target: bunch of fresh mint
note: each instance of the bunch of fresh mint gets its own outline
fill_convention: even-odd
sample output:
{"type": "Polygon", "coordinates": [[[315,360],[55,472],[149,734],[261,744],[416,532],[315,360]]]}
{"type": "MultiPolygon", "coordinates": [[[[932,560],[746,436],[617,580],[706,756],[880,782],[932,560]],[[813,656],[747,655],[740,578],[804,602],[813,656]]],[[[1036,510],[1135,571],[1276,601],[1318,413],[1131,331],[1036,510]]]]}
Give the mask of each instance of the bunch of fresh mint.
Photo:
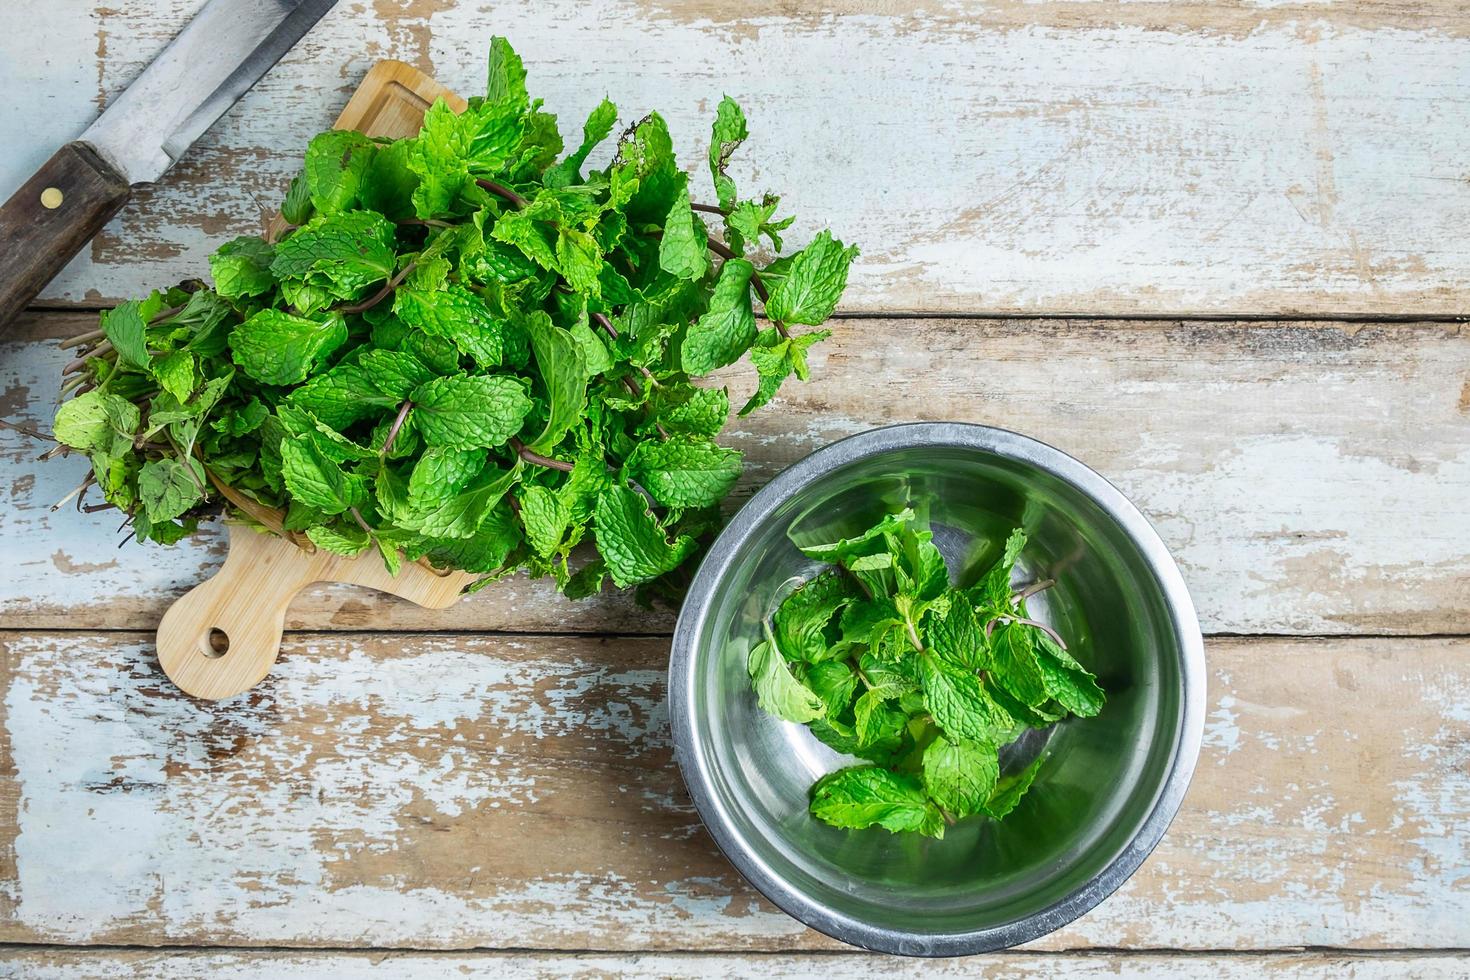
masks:
{"type": "Polygon", "coordinates": [[[527,95],[523,64],[503,38],[491,41],[488,93],[457,114],[441,100],[428,110],[418,136],[389,141],[337,130],[313,138],[281,211],[290,228],[275,240],[244,236],[226,244],[210,258],[214,287],[195,281],[121,305],[103,316],[100,330],[79,338],[54,428],[60,446],[89,454],[95,482],[110,505],[124,509],[139,540],[175,542],[221,508],[301,543],[348,556],[376,548],[392,571],[405,559],[496,577],[520,569],[553,577],[568,596],[590,595],[609,577],[619,586],[658,582],[661,587],[719,521],[718,505],[741,473],[741,454],[714,442],[729,416],[728,391],[691,382],[749,354],[760,378],[741,415],[768,402],[788,375],[807,376],[806,353],[828,331],[793,332],[795,325],[818,326],[835,311],[856,252],[823,231],[804,248],[758,267],[749,253],[766,243],[778,254],[791,217],[777,218],[777,197],[740,198],[726,165],[747,134],[743,113],[729,97],[719,103],[708,157],[717,201],[691,205],[690,176],[679,168],[664,120],[652,113],[625,130],[607,167],[583,173],[588,156],[614,129],[618,110],[605,99],[585,122],[581,144],[565,158],[556,120],[527,95]],[[568,556],[590,534],[599,556],[575,571],[568,556]],[[762,302],[768,326],[757,324],[751,292],[762,302]]]}
{"type": "Polygon", "coordinates": [[[1002,557],[971,588],[952,587],[945,561],[911,508],[902,510],[853,538],[799,548],[809,558],[834,564],[785,598],[765,626],[765,639],[750,651],[748,665],[760,706],[780,719],[805,724],[824,744],[871,762],[830,773],[813,785],[810,812],[819,819],[842,828],[878,827],[942,837],[947,824],[980,813],[999,820],[1011,811],[1033,782],[1044,756],[1022,771],[1002,776],[997,752],[1028,728],[1044,728],[1071,714],[1086,717],[1098,714],[1105,699],[1093,676],[1068,654],[1060,635],[1027,614],[1026,598],[1053,584],[1045,580],[1014,591],[1010,579],[1027,537],[1019,528],[1007,539],[1002,557]]]}

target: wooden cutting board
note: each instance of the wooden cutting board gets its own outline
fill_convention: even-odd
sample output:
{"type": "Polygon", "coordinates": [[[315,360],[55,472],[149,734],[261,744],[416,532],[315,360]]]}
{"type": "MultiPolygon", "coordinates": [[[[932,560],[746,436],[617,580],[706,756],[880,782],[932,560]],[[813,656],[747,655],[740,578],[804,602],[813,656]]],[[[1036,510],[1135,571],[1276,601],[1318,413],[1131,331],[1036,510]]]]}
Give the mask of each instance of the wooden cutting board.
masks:
{"type": "MultiPolygon", "coordinates": [[[[287,538],[238,525],[230,527],[228,558],[217,574],[178,599],[166,612],[157,631],[157,650],[164,671],[184,692],[201,699],[222,699],[245,691],[264,678],[278,657],[285,616],[290,602],[300,590],[315,582],[337,582],[360,585],[396,595],[428,608],[444,608],[453,604],[477,577],[461,572],[439,572],[417,563],[405,563],[398,576],[390,576],[375,549],[351,558],[306,549],[287,538]]],[[[369,71],[333,126],[391,139],[417,134],[426,109],[441,97],[456,111],[464,111],[465,101],[410,65],[392,60],[379,62],[369,71]]],[[[278,215],[269,229],[277,234],[286,228],[278,215]]]]}

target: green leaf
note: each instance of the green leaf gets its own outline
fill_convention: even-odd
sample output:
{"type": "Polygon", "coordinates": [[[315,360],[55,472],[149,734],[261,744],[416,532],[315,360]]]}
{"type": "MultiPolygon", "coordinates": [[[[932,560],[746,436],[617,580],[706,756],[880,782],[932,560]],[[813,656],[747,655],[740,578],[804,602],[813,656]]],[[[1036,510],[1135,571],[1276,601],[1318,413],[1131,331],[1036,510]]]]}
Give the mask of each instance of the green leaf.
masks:
{"type": "Polygon", "coordinates": [[[571,517],[569,508],[557,492],[541,485],[529,485],[522,491],[520,515],[527,539],[536,553],[544,558],[553,555],[559,548],[571,517]]]}
{"type": "Polygon", "coordinates": [[[407,398],[416,388],[434,378],[435,374],[413,355],[405,352],[386,350],[371,350],[364,353],[358,360],[357,364],[370,384],[395,404],[407,398]]]}
{"type": "Polygon", "coordinates": [[[915,519],[915,512],[909,507],[895,513],[885,514],[880,521],[857,535],[822,543],[802,543],[808,536],[793,529],[792,539],[804,556],[814,560],[838,564],[847,562],[850,558],[873,553],[876,544],[881,549],[884,536],[915,519]]]}
{"type": "Polygon", "coordinates": [[[889,706],[880,693],[869,690],[860,696],[854,706],[854,732],[860,748],[880,744],[900,736],[908,719],[904,713],[889,706]]]}
{"type": "Polygon", "coordinates": [[[468,484],[470,480],[485,468],[487,453],[482,449],[461,450],[439,447],[425,449],[415,464],[407,485],[407,507],[413,510],[425,510],[437,505],[468,484]]]}
{"type": "Polygon", "coordinates": [[[415,389],[410,398],[415,406],[410,416],[428,444],[461,449],[502,446],[519,431],[532,404],[523,383],[516,379],[500,376],[453,376],[434,379],[415,389]]]}
{"type": "Polygon", "coordinates": [[[64,445],[87,452],[107,452],[118,437],[131,441],[140,419],[138,408],[122,397],[98,390],[91,390],[62,403],[57,410],[53,424],[53,437],[64,445]]]}
{"type": "Polygon", "coordinates": [[[347,210],[357,203],[362,186],[377,152],[377,146],[364,134],[346,130],[330,130],[317,135],[309,144],[305,155],[304,172],[313,207],[320,213],[329,214],[347,210]]]}
{"type": "Polygon", "coordinates": [[[917,779],[876,766],[857,766],[825,775],[813,786],[810,812],[817,818],[838,828],[863,829],[877,825],[892,832],[917,831],[927,836],[943,838],[944,820],[937,808],[929,801],[917,779]]]}
{"type": "Polygon", "coordinates": [[[710,267],[707,238],[701,224],[691,208],[687,187],[679,190],[665,219],[663,232],[659,247],[659,265],[662,270],[681,279],[697,281],[703,279],[710,267]]]}
{"type": "Polygon", "coordinates": [[[780,651],[788,658],[815,663],[828,658],[829,644],[825,634],[834,617],[858,597],[849,582],[836,570],[828,570],[813,578],[783,600],[773,616],[773,633],[780,651]]]}
{"type": "Polygon", "coordinates": [[[281,208],[281,215],[286,222],[299,226],[309,220],[313,209],[310,197],[310,188],[304,172],[296,175],[290,183],[281,208]]]}
{"type": "Polygon", "coordinates": [[[323,423],[339,431],[362,419],[380,416],[394,409],[398,402],[384,395],[373,385],[360,365],[344,363],[312,378],[291,393],[289,402],[309,412],[323,423]]]}
{"type": "Polygon", "coordinates": [[[462,353],[470,357],[483,369],[493,369],[502,363],[504,352],[503,327],[480,296],[462,285],[450,283],[440,290],[422,290],[402,287],[395,291],[393,311],[404,323],[431,336],[447,339],[462,353]]]}
{"type": "Polygon", "coordinates": [[[413,197],[419,183],[418,177],[409,167],[408,163],[414,140],[400,139],[378,149],[359,188],[359,195],[363,207],[397,221],[415,216],[413,197]]]}
{"type": "Polygon", "coordinates": [[[1002,819],[1014,810],[1016,806],[1033,783],[1043,764],[1045,756],[1036,758],[1024,771],[1000,778],[990,798],[983,809],[993,819],[1002,819]]]}
{"type": "Polygon", "coordinates": [[[717,503],[727,494],[742,472],[741,453],[737,450],[721,447],[705,438],[672,434],[666,441],[640,441],[627,461],[628,471],[632,478],[647,490],[660,505],[676,508],[706,507],[717,503]]]}
{"type": "Polygon", "coordinates": [[[954,668],[931,654],[919,657],[919,675],[925,704],[937,724],[947,735],[993,744],[1002,743],[1015,724],[1014,719],[991,699],[974,673],[954,668]]]}
{"type": "Polygon", "coordinates": [[[318,363],[346,341],[347,331],[341,316],[332,315],[320,321],[293,315],[276,309],[266,309],[255,314],[235,328],[229,337],[234,363],[248,376],[266,384],[291,385],[301,383],[318,363]]]}
{"type": "Polygon", "coordinates": [[[547,420],[540,434],[525,441],[534,452],[549,453],[582,419],[585,411],[587,378],[586,367],[581,347],[571,333],[553,324],[546,312],[534,311],[519,324],[529,336],[536,364],[544,387],[548,405],[547,420]]]}
{"type": "Polygon", "coordinates": [[[787,721],[803,723],[825,716],[825,703],[819,696],[795,677],[784,659],[769,641],[761,641],[749,652],[748,671],[751,677],[760,707],[769,714],[787,721]]]}
{"type": "Polygon", "coordinates": [[[285,438],[281,443],[282,471],[286,486],[294,500],[329,515],[343,513],[353,507],[361,507],[367,500],[366,488],[361,477],[346,472],[340,462],[327,455],[316,440],[309,438],[285,438]]]}
{"type": "Polygon", "coordinates": [[[275,254],[269,269],[277,279],[295,279],[325,290],[329,295],[341,299],[354,298],[368,286],[381,282],[392,275],[396,261],[394,226],[381,215],[364,210],[324,215],[320,213],[275,246],[275,254]]]}
{"type": "Polygon", "coordinates": [[[276,281],[269,268],[274,256],[274,247],[257,236],[241,236],[226,243],[209,257],[210,270],[218,294],[231,300],[258,296],[271,291],[276,281]]]}
{"type": "MultiPolygon", "coordinates": [[[[426,496],[415,497],[411,480],[408,512],[399,519],[402,525],[433,538],[470,538],[476,536],[510,488],[520,476],[519,465],[503,471],[491,465],[468,481],[463,488],[451,493],[437,495],[426,500],[426,496]]],[[[416,466],[414,476],[420,475],[416,466]]]]}
{"type": "Polygon", "coordinates": [[[961,739],[951,739],[941,735],[925,749],[922,760],[924,789],[939,807],[953,817],[963,818],[983,811],[990,800],[999,776],[998,756],[993,746],[961,739]]]}
{"type": "Polygon", "coordinates": [[[1038,630],[1033,630],[1036,661],[1046,693],[1068,711],[1080,717],[1093,717],[1101,711],[1106,699],[1093,674],[1087,671],[1049,636],[1038,630]]]}
{"type": "Polygon", "coordinates": [[[1038,663],[1033,637],[1038,631],[1024,624],[1013,623],[1001,626],[991,634],[992,663],[990,669],[991,677],[1014,697],[1029,706],[1042,705],[1049,697],[1041,667],[1038,663]]]}
{"type": "Polygon", "coordinates": [[[691,375],[700,376],[734,362],[749,349],[758,334],[751,301],[749,284],[754,271],[753,264],[743,259],[731,259],[724,262],[707,310],[690,328],[683,344],[681,356],[684,370],[691,375]]]}
{"type": "Polygon", "coordinates": [[[847,661],[840,660],[825,660],[811,665],[807,672],[806,685],[823,700],[827,718],[834,718],[845,712],[852,704],[859,682],[859,678],[847,661]]]}
{"type": "Polygon", "coordinates": [[[180,350],[163,355],[152,362],[151,369],[163,389],[181,403],[188,400],[195,386],[195,358],[186,350],[180,350]]]}
{"type": "Polygon", "coordinates": [[[598,496],[594,515],[598,548],[616,585],[621,588],[653,580],[676,567],[694,551],[695,539],[681,535],[671,543],[649,511],[643,497],[629,487],[616,485],[605,488],[598,496]]]}
{"type": "Polygon", "coordinates": [[[748,136],[745,117],[737,103],[727,95],[723,97],[717,108],[709,151],[709,166],[720,207],[728,210],[734,206],[736,197],[735,183],[726,173],[729,160],[733,153],[748,136]]]}
{"type": "Polygon", "coordinates": [[[579,182],[581,178],[581,168],[590,152],[609,136],[616,122],[617,108],[605,97],[592,112],[584,124],[582,143],[576,151],[545,173],[544,186],[556,188],[579,182]]]}
{"type": "Polygon", "coordinates": [[[833,314],[846,286],[849,268],[853,259],[858,253],[856,246],[845,247],[824,230],[804,249],[792,256],[786,275],[772,286],[765,313],[770,319],[787,324],[820,325],[833,314]]]}
{"type": "Polygon", "coordinates": [[[823,330],[781,339],[773,328],[759,333],[751,350],[751,359],[758,372],[758,389],[740,410],[740,415],[744,416],[768,403],[775,395],[786,378],[794,374],[801,380],[807,380],[808,374],[806,355],[811,346],[830,336],[830,331],[823,330]]]}
{"type": "Polygon", "coordinates": [[[327,525],[318,525],[308,528],[305,532],[308,538],[318,547],[331,553],[346,556],[354,556],[366,550],[371,544],[371,536],[360,527],[344,527],[338,528],[327,525]]]}
{"type": "Polygon", "coordinates": [[[497,35],[491,38],[488,59],[486,102],[492,104],[506,103],[522,111],[529,105],[529,99],[526,84],[526,71],[521,59],[505,37],[497,35]]]}
{"type": "Polygon", "coordinates": [[[957,590],[943,615],[931,615],[926,635],[930,646],[937,655],[954,666],[972,671],[985,670],[990,666],[989,644],[983,629],[976,618],[972,607],[957,590]]]}
{"type": "Polygon", "coordinates": [[[102,330],[117,352],[120,361],[138,370],[147,372],[150,367],[150,357],[147,350],[145,337],[147,320],[158,311],[159,303],[147,301],[127,301],[102,314],[101,321],[102,330]]]}
{"type": "Polygon", "coordinates": [[[441,97],[434,102],[425,113],[420,133],[412,140],[407,152],[407,168],[420,179],[411,197],[419,219],[436,219],[441,216],[454,214],[458,209],[458,203],[467,186],[471,184],[467,161],[470,151],[471,132],[469,128],[441,97]]]}
{"type": "Polygon", "coordinates": [[[151,460],[143,464],[138,475],[138,487],[139,497],[149,521],[155,523],[169,521],[180,516],[203,500],[203,488],[206,484],[203,466],[191,457],[151,460]]]}
{"type": "Polygon", "coordinates": [[[652,394],[652,401],[658,421],[669,432],[713,437],[720,432],[728,419],[730,410],[728,392],[723,388],[701,388],[675,383],[663,383],[652,394]]]}

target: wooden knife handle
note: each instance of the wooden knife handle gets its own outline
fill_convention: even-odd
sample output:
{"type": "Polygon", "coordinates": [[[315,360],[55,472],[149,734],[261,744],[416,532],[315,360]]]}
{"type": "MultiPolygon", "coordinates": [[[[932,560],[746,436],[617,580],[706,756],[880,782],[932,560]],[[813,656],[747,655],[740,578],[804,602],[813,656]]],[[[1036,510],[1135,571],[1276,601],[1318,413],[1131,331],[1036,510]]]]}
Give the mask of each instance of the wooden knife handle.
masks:
{"type": "Polygon", "coordinates": [[[75,141],[60,148],[0,209],[0,329],[15,317],[124,204],[130,195],[129,183],[87,145],[75,141]]]}

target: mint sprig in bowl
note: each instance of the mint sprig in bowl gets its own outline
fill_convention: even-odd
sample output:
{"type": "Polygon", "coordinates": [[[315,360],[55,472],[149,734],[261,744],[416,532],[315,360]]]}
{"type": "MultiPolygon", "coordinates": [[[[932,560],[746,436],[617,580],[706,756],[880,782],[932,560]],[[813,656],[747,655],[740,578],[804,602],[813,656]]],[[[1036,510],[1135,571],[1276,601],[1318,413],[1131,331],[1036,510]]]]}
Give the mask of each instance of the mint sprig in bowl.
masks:
{"type": "Polygon", "coordinates": [[[925,423],[875,430],[835,443],[798,462],[758,492],[715,541],[693,582],[676,629],[670,664],[670,708],[678,762],[701,816],[725,855],[767,897],[806,924],[852,944],[893,954],[958,955],[1014,946],[1061,927],[1096,905],[1138,868],[1177,812],[1198,756],[1204,713],[1203,645],[1196,616],[1179,571],[1146,519],[1114,487],[1075,459],[1025,436],[977,425],[925,423]],[[867,591],[839,587],[788,606],[809,583],[824,581],[838,558],[867,591]],[[965,758],[924,758],[942,739],[965,758]],[[869,615],[886,591],[895,615],[869,615]],[[855,682],[847,685],[830,663],[845,663],[855,682]],[[1012,640],[1032,655],[1022,670],[1012,640]],[[914,531],[918,510],[929,526],[914,531]]]}

